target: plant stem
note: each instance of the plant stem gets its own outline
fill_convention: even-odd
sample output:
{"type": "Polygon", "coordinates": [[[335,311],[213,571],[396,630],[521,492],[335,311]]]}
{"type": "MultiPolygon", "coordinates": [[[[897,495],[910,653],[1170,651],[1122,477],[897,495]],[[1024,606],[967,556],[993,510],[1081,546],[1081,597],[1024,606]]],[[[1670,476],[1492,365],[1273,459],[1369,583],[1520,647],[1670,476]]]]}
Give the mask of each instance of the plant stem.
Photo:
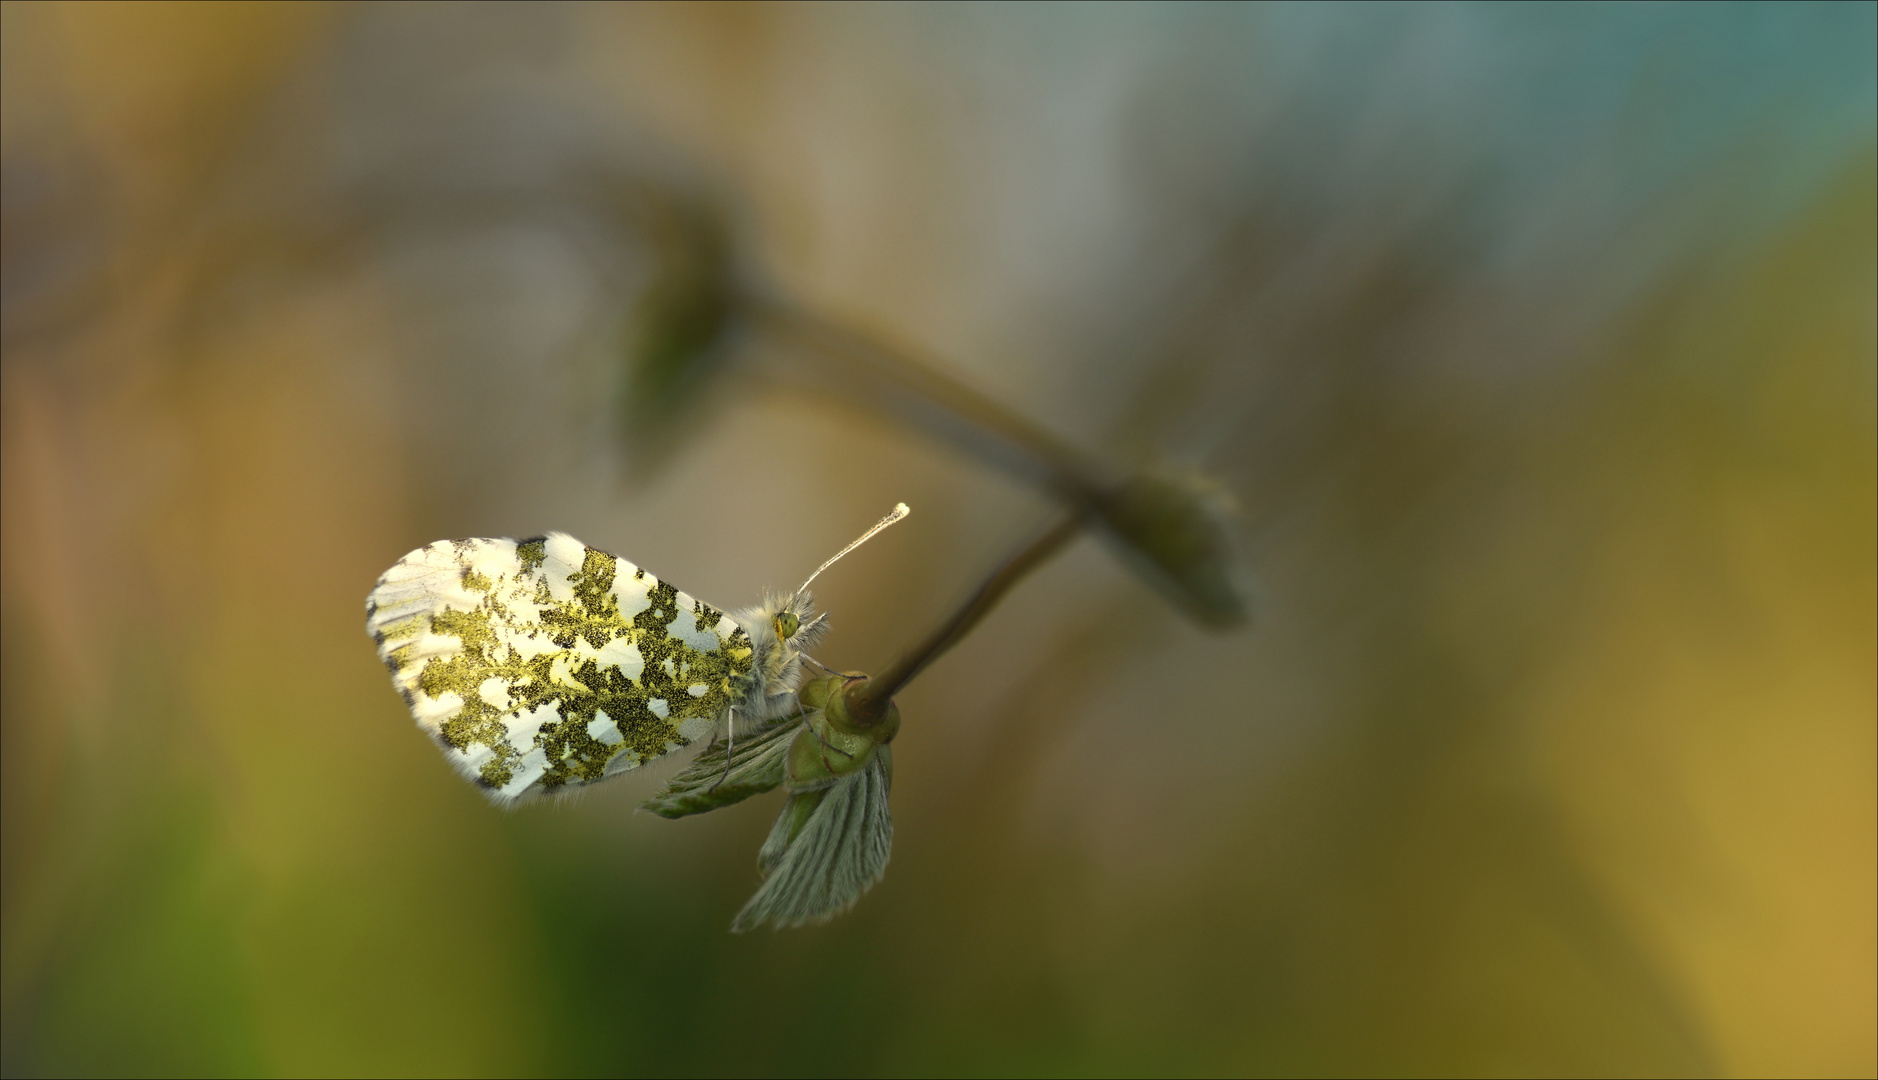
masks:
{"type": "Polygon", "coordinates": [[[854,680],[843,689],[847,711],[858,723],[867,724],[884,715],[893,697],[944,652],[963,638],[998,602],[1010,588],[1062,548],[1081,530],[1085,515],[1074,509],[1027,543],[995,570],[953,613],[920,642],[909,649],[875,677],[854,680]]]}
{"type": "Polygon", "coordinates": [[[1088,505],[1120,478],[1117,470],[943,372],[939,365],[914,356],[912,352],[773,296],[747,296],[745,310],[753,322],[817,360],[821,380],[872,410],[883,406],[976,452],[1037,478],[1078,504],[1088,505]]]}

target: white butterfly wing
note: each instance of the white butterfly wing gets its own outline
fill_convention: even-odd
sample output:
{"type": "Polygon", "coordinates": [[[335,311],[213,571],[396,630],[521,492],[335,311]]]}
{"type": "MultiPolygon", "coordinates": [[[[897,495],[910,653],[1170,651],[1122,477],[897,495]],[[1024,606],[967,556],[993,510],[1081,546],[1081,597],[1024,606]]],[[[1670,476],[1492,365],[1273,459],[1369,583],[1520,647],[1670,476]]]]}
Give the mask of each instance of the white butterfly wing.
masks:
{"type": "Polygon", "coordinates": [[[480,539],[441,541],[409,553],[382,576],[367,601],[367,627],[418,725],[438,740],[450,762],[501,806],[602,779],[663,756],[709,734],[721,714],[748,688],[752,664],[751,640],[734,620],[627,562],[556,532],[537,540],[480,539]]]}

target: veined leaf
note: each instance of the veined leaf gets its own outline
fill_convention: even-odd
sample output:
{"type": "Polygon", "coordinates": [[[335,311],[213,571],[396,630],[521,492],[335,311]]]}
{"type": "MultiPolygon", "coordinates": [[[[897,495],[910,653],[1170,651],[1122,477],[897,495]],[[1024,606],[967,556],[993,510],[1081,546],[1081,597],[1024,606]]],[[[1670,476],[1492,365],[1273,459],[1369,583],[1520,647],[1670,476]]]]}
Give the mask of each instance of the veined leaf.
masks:
{"type": "Polygon", "coordinates": [[[890,857],[893,830],[888,801],[891,782],[891,749],[883,745],[863,769],[820,789],[792,793],[758,858],[769,876],[733,921],[732,932],[743,932],[768,924],[780,929],[824,922],[848,909],[883,876],[890,857]]]}
{"type": "Polygon", "coordinates": [[[641,804],[641,808],[672,819],[717,809],[769,791],[783,783],[785,763],[792,736],[802,723],[803,714],[794,712],[736,740],[726,776],[726,743],[721,739],[714,740],[685,768],[670,779],[664,791],[641,804]]]}

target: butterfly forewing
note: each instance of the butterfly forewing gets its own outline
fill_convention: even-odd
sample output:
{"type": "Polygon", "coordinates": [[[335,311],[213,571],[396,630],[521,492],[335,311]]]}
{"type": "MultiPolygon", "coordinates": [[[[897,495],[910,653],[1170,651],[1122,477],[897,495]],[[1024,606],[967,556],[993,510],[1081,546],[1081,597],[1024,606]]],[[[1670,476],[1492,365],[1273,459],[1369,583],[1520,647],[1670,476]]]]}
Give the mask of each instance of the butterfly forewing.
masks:
{"type": "Polygon", "coordinates": [[[438,739],[453,765],[501,804],[596,781],[672,752],[707,734],[747,685],[753,661],[750,639],[735,621],[618,557],[595,550],[562,533],[535,540],[477,539],[438,542],[409,553],[381,577],[368,602],[368,629],[419,726],[438,739]]]}

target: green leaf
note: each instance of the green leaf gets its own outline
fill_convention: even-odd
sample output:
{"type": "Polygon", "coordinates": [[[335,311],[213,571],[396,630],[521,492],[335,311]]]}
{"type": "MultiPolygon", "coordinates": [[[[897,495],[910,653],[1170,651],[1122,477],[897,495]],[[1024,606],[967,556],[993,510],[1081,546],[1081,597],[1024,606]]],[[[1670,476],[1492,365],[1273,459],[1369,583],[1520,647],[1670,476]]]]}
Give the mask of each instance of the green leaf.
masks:
{"type": "Polygon", "coordinates": [[[785,764],[792,737],[804,718],[799,712],[778,719],[738,739],[726,775],[726,743],[715,739],[685,768],[670,779],[664,791],[641,804],[641,808],[671,819],[721,808],[776,788],[783,782],[785,764]]]}
{"type": "Polygon", "coordinates": [[[893,829],[888,802],[891,780],[891,750],[883,745],[863,769],[817,790],[792,793],[758,858],[768,877],[735,918],[731,931],[741,933],[768,924],[779,929],[825,922],[849,908],[883,876],[890,857],[893,829]]]}

